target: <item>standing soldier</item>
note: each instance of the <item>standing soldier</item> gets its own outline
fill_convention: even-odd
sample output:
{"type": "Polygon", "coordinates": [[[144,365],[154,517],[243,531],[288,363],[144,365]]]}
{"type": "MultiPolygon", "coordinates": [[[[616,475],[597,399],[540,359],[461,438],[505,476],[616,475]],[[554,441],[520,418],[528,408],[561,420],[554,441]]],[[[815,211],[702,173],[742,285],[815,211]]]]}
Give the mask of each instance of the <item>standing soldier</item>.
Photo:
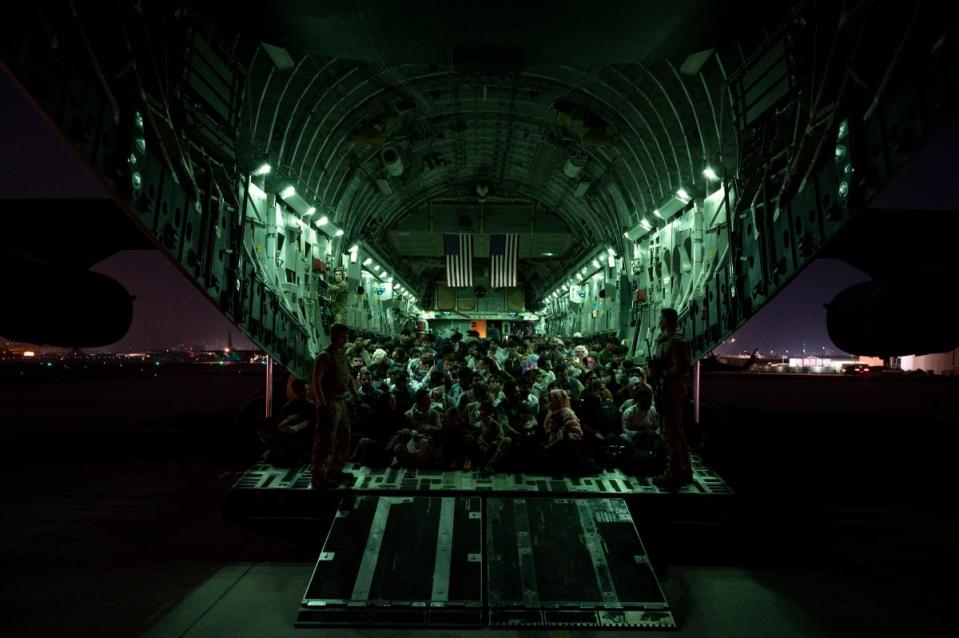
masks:
{"type": "Polygon", "coordinates": [[[688,448],[683,425],[684,406],[687,398],[687,379],[691,369],[691,349],[689,343],[678,330],[678,314],[674,308],[663,308],[661,312],[660,325],[661,334],[656,342],[656,354],[650,365],[656,389],[656,406],[661,418],[661,431],[667,450],[667,463],[665,473],[653,479],[657,486],[667,489],[674,489],[692,482],[692,473],[688,448]]]}
{"type": "Polygon", "coordinates": [[[348,339],[348,328],[345,324],[337,323],[330,328],[331,343],[316,358],[313,369],[312,382],[318,413],[312,457],[312,484],[314,489],[326,489],[328,478],[335,481],[348,477],[342,470],[349,455],[351,431],[348,411],[344,399],[346,392],[350,392],[355,402],[359,403],[355,385],[343,348],[348,339]]]}
{"type": "Polygon", "coordinates": [[[337,267],[334,272],[334,278],[332,283],[329,287],[330,301],[333,313],[333,323],[344,324],[347,320],[348,283],[345,279],[345,274],[343,268],[337,267]]]}

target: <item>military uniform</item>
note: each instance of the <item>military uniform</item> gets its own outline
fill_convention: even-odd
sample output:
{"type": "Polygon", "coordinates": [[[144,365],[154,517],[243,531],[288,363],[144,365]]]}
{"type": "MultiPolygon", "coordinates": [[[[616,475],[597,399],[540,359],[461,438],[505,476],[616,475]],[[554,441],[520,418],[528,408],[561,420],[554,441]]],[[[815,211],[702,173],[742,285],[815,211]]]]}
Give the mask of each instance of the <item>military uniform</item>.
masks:
{"type": "Polygon", "coordinates": [[[338,323],[347,324],[347,311],[348,285],[346,281],[334,282],[329,287],[333,317],[333,323],[338,323]]]}
{"type": "Polygon", "coordinates": [[[656,407],[661,417],[661,432],[667,449],[667,463],[664,478],[680,481],[691,480],[692,474],[688,448],[683,426],[685,404],[687,396],[687,382],[691,366],[691,352],[690,343],[677,331],[671,335],[663,334],[656,340],[656,372],[657,390],[655,398],[656,407]]]}
{"type": "Polygon", "coordinates": [[[324,481],[327,474],[341,471],[348,459],[351,436],[351,427],[348,410],[344,398],[350,387],[350,369],[342,348],[336,351],[326,348],[317,359],[327,359],[327,366],[320,382],[325,402],[325,410],[320,406],[317,422],[312,457],[312,473],[315,483],[324,481]]]}

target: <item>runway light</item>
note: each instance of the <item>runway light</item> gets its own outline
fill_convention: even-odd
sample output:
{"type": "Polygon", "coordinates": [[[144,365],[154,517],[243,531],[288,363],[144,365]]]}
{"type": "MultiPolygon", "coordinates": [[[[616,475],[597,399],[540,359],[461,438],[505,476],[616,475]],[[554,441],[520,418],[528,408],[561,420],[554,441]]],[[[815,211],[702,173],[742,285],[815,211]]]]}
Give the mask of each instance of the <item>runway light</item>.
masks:
{"type": "Polygon", "coordinates": [[[319,226],[324,226],[328,224],[329,220],[327,216],[322,216],[317,220],[316,225],[319,226]]]}
{"type": "Polygon", "coordinates": [[[271,171],[271,167],[268,163],[264,162],[255,169],[253,174],[257,176],[261,176],[269,174],[271,171]]]}
{"type": "Polygon", "coordinates": [[[286,199],[295,195],[296,191],[295,187],[291,185],[286,187],[281,191],[279,195],[282,199],[286,199]]]}
{"type": "Polygon", "coordinates": [[[683,187],[677,190],[676,196],[687,202],[691,200],[691,198],[688,193],[683,187]]]}
{"type": "Polygon", "coordinates": [[[719,177],[714,170],[710,167],[706,167],[703,171],[703,175],[710,181],[719,181],[719,177]]]}
{"type": "Polygon", "coordinates": [[[364,266],[369,266],[372,262],[373,261],[371,257],[370,259],[369,257],[363,261],[362,264],[364,266]]]}
{"type": "Polygon", "coordinates": [[[339,229],[333,234],[337,237],[343,236],[344,235],[344,231],[345,230],[339,229]]]}
{"type": "Polygon", "coordinates": [[[316,207],[312,206],[310,206],[303,215],[308,216],[314,215],[316,211],[316,207]]]}

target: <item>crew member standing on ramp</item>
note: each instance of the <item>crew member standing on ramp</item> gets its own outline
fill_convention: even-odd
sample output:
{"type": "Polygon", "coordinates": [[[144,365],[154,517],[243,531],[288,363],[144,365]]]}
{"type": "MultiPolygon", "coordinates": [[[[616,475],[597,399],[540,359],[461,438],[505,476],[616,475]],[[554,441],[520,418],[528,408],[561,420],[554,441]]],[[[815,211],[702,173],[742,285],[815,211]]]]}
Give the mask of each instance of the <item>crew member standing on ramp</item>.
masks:
{"type": "Polygon", "coordinates": [[[650,365],[653,380],[656,385],[656,406],[661,418],[661,432],[666,446],[667,460],[665,473],[653,479],[656,485],[665,489],[674,489],[692,482],[692,472],[688,448],[683,425],[684,406],[687,398],[687,381],[691,368],[691,348],[689,343],[678,330],[678,312],[672,308],[662,308],[660,326],[661,333],[656,342],[656,353],[650,365]]]}
{"type": "Polygon", "coordinates": [[[359,403],[355,385],[343,348],[348,339],[348,328],[345,324],[337,323],[330,328],[331,343],[315,359],[312,376],[312,386],[316,400],[318,413],[312,457],[312,484],[314,489],[327,489],[330,480],[337,481],[348,477],[342,470],[349,456],[351,430],[348,410],[344,398],[347,391],[351,393],[355,402],[359,403]]]}

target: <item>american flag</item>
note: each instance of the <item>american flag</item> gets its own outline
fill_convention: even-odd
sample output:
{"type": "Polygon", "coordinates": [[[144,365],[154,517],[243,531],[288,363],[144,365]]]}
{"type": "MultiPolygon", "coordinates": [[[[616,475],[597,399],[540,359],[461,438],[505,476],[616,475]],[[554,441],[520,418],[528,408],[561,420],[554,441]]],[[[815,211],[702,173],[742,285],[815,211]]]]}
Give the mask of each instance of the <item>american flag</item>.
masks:
{"type": "Polygon", "coordinates": [[[473,268],[472,264],[473,252],[473,236],[469,234],[443,234],[443,250],[446,260],[447,287],[473,287],[473,268]]]}
{"type": "Polygon", "coordinates": [[[514,287],[518,286],[518,234],[491,234],[490,239],[491,273],[490,282],[491,286],[495,288],[514,287]]]}

